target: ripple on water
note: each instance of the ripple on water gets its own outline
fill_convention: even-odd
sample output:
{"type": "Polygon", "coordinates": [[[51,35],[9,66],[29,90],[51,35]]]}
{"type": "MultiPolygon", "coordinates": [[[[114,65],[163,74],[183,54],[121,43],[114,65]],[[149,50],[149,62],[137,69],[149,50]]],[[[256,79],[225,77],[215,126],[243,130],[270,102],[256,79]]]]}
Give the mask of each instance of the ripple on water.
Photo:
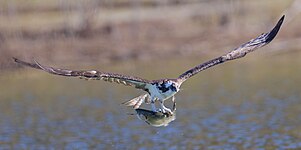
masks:
{"type": "Polygon", "coordinates": [[[46,149],[50,148],[81,149],[106,149],[110,148],[117,149],[142,149],[162,148],[167,147],[171,149],[185,148],[192,149],[259,149],[264,148],[277,149],[294,149],[301,148],[300,126],[301,124],[300,110],[298,109],[299,101],[298,96],[292,96],[287,99],[267,98],[259,102],[246,101],[235,105],[217,105],[212,112],[208,113],[207,110],[197,109],[188,109],[182,108],[177,111],[178,116],[176,120],[166,127],[156,128],[149,126],[134,116],[126,115],[127,112],[117,110],[107,111],[101,111],[105,104],[97,102],[99,99],[82,99],[79,104],[72,107],[67,107],[66,110],[60,110],[48,112],[45,108],[34,107],[32,108],[23,103],[13,102],[12,107],[15,111],[11,114],[0,114],[2,120],[0,123],[0,140],[1,144],[0,149],[46,149]]]}

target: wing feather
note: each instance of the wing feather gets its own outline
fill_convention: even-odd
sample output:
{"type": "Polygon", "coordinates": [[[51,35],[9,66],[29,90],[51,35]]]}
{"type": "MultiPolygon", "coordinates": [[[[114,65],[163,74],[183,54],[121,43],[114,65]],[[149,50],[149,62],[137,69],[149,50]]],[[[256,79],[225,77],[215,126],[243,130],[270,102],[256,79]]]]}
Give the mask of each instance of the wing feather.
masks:
{"type": "Polygon", "coordinates": [[[276,25],[275,26],[270,32],[262,34],[259,36],[238,47],[226,54],[217,58],[210,60],[195,67],[185,72],[178,77],[178,79],[181,83],[199,72],[214,66],[225,62],[231,60],[237,59],[245,56],[246,54],[266,45],[269,43],[274,39],[278,32],[283,22],[285,16],[283,15],[276,25]]]}
{"type": "Polygon", "coordinates": [[[20,64],[45,71],[51,74],[72,77],[78,77],[86,79],[99,80],[118,83],[118,84],[122,84],[128,86],[133,86],[136,88],[146,90],[147,90],[145,85],[153,83],[151,81],[143,79],[138,77],[123,75],[114,73],[110,73],[94,70],[86,70],[80,71],[64,69],[55,68],[42,65],[36,61],[33,63],[22,61],[16,58],[13,58],[15,62],[19,63],[20,64]]]}

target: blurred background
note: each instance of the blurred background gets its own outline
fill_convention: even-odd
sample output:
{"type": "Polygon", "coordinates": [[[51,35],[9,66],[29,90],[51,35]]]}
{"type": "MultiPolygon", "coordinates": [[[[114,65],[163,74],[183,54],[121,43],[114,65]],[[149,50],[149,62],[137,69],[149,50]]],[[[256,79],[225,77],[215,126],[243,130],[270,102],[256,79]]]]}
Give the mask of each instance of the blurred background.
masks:
{"type": "MultiPolygon", "coordinates": [[[[301,29],[301,0],[98,0],[0,0],[0,149],[137,149],[141,150],[152,149],[206,149],[210,150],[231,149],[301,149],[301,93],[300,89],[301,77],[301,29]],[[132,88],[99,81],[88,81],[50,75],[40,71],[16,65],[10,57],[16,57],[22,60],[31,61],[35,59],[43,64],[61,68],[78,69],[92,69],[138,76],[147,79],[174,78],[191,67],[221,55],[257,36],[272,29],[282,15],[286,15],[284,24],[273,42],[244,58],[226,63],[200,73],[183,84],[181,91],[176,95],[177,107],[177,119],[165,127],[155,128],[138,119],[134,114],[134,110],[120,104],[143,93],[132,88]]],[[[166,106],[171,107],[170,101],[166,101],[166,106]]],[[[142,108],[149,109],[149,105],[143,105],[142,108]]]]}
{"type": "Polygon", "coordinates": [[[23,1],[19,0],[0,1],[0,49],[1,53],[0,68],[5,69],[16,67],[11,60],[12,56],[28,60],[34,58],[40,61],[50,63],[68,63],[72,64],[95,63],[103,63],[132,60],[153,61],[160,59],[172,59],[178,56],[190,57],[211,56],[220,55],[247,40],[269,30],[283,14],[287,15],[284,27],[277,38],[269,48],[269,53],[294,53],[300,49],[300,38],[301,32],[298,28],[300,23],[300,0],[269,0],[265,1],[229,0],[225,1],[219,0],[115,0],[48,0],[44,1],[32,0],[23,1]],[[287,47],[283,51],[281,47],[287,47]]]}

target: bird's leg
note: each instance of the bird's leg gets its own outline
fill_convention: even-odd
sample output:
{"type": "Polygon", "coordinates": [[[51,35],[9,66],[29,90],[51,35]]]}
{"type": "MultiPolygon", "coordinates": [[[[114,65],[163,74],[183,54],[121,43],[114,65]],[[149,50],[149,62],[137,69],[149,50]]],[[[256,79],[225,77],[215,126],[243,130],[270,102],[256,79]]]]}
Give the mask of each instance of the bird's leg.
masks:
{"type": "Polygon", "coordinates": [[[155,107],[155,102],[153,101],[151,101],[151,107],[153,112],[157,112],[156,105],[155,107]]]}
{"type": "Polygon", "coordinates": [[[170,109],[165,107],[162,100],[161,102],[160,100],[160,106],[163,113],[167,113],[172,115],[173,113],[170,109]]]}
{"type": "Polygon", "coordinates": [[[172,102],[175,103],[175,96],[172,96],[172,102]]]}
{"type": "Polygon", "coordinates": [[[176,107],[175,96],[172,96],[173,107],[172,108],[172,112],[176,111],[176,107]]]}

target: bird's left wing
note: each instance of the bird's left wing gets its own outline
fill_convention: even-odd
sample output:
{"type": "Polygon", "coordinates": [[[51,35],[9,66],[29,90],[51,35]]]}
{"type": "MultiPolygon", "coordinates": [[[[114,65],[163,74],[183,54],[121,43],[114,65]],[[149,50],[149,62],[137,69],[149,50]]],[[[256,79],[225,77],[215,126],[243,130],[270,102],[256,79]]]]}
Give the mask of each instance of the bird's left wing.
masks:
{"type": "Polygon", "coordinates": [[[136,88],[141,89],[147,91],[147,89],[146,85],[152,83],[151,81],[147,80],[137,77],[124,75],[113,73],[109,73],[100,71],[92,70],[85,70],[79,71],[64,69],[55,68],[42,65],[36,61],[34,62],[36,63],[31,63],[20,60],[16,58],[13,58],[15,62],[19,63],[20,64],[45,71],[52,74],[64,76],[73,77],[78,77],[88,79],[98,80],[102,80],[116,83],[121,84],[128,86],[133,86],[136,88]]]}
{"type": "Polygon", "coordinates": [[[277,34],[283,22],[285,16],[283,15],[276,25],[275,26],[270,32],[262,34],[254,39],[251,40],[235,49],[224,55],[211,60],[201,64],[185,72],[178,77],[178,79],[181,83],[199,72],[214,66],[225,62],[231,60],[237,59],[245,56],[246,54],[251,52],[257,49],[266,45],[272,41],[277,34]]]}

